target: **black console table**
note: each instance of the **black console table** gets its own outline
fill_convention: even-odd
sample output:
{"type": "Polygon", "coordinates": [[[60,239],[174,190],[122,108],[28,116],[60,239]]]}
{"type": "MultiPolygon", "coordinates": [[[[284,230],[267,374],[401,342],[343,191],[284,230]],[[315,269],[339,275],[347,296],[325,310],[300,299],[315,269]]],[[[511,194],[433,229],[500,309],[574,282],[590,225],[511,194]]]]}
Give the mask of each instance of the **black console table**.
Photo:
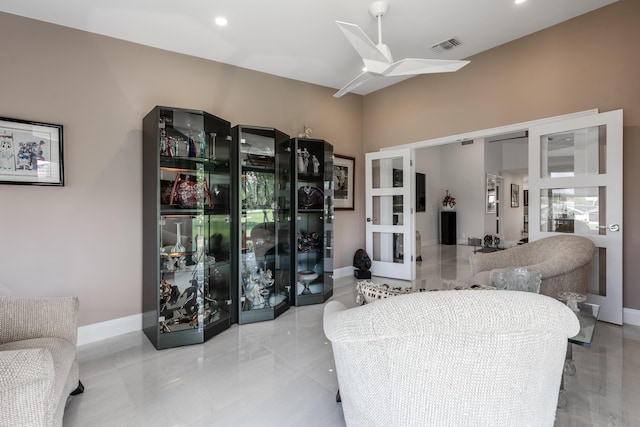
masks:
{"type": "Polygon", "coordinates": [[[446,245],[456,245],[456,211],[441,211],[441,244],[446,245]]]}

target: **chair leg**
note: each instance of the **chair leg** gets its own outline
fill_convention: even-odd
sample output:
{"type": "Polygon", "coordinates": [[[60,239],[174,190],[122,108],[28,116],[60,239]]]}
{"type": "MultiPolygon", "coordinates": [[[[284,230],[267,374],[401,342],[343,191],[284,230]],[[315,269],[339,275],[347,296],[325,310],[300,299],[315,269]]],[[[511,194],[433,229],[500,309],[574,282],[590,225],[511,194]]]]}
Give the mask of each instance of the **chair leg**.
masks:
{"type": "Polygon", "coordinates": [[[70,395],[74,396],[80,394],[82,394],[84,391],[84,385],[80,382],[82,381],[78,381],[78,386],[75,390],[70,393],[70,395]]]}

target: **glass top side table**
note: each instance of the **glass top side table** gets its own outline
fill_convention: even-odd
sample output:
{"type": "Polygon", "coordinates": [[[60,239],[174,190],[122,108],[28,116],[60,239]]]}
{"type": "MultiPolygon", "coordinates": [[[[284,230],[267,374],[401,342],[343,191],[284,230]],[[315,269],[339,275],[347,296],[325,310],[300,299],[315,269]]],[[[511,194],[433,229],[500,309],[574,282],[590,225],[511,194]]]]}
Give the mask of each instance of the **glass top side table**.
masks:
{"type": "Polygon", "coordinates": [[[568,339],[568,343],[565,362],[562,377],[558,403],[558,407],[563,407],[566,403],[565,388],[564,383],[565,375],[575,375],[576,369],[573,361],[572,350],[573,343],[590,349],[598,318],[600,307],[599,305],[585,302],[580,302],[577,304],[579,311],[574,311],[579,321],[580,329],[577,335],[568,339]]]}
{"type": "Polygon", "coordinates": [[[580,330],[577,335],[569,339],[569,343],[579,345],[590,348],[599,314],[600,306],[592,303],[580,302],[578,304],[579,312],[575,312],[580,323],[580,330]]]}

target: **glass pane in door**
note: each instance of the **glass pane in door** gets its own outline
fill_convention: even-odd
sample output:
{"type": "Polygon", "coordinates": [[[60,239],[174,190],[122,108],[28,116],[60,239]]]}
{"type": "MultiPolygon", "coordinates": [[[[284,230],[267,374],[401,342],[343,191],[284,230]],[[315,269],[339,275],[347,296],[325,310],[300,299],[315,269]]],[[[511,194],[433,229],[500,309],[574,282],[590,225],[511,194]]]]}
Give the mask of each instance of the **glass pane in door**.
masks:
{"type": "Polygon", "coordinates": [[[606,173],[606,125],[598,126],[551,134],[541,136],[541,178],[571,177],[585,175],[602,174],[606,173]]]}
{"type": "Polygon", "coordinates": [[[381,188],[403,187],[403,161],[402,157],[397,157],[393,158],[376,159],[372,161],[372,188],[376,189],[381,188]]]}
{"type": "Polygon", "coordinates": [[[403,213],[403,198],[402,194],[397,196],[373,196],[372,200],[373,204],[373,224],[378,225],[402,225],[403,213]]]}
{"type": "Polygon", "coordinates": [[[597,247],[595,253],[594,257],[591,262],[589,273],[587,292],[591,294],[606,297],[607,293],[607,281],[606,277],[607,273],[606,263],[607,257],[607,249],[603,247],[597,247]]]}
{"type": "Polygon", "coordinates": [[[601,205],[606,198],[606,187],[584,187],[582,188],[544,188],[540,190],[540,232],[557,232],[573,234],[606,235],[606,224],[605,212],[601,205]]]}
{"type": "Polygon", "coordinates": [[[404,259],[404,234],[400,233],[393,233],[373,232],[373,255],[372,260],[376,261],[398,263],[402,264],[404,259]]]}

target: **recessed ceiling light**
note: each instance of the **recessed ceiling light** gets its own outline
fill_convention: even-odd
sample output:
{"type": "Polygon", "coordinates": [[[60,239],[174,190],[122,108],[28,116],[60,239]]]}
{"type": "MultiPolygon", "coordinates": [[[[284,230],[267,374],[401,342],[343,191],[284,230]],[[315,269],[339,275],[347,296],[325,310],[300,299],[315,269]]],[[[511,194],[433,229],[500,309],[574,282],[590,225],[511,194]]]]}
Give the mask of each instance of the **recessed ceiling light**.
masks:
{"type": "Polygon", "coordinates": [[[525,2],[527,0],[515,0],[515,4],[520,4],[525,2]]]}
{"type": "Polygon", "coordinates": [[[214,22],[219,26],[226,26],[228,22],[226,18],[221,16],[217,16],[219,17],[216,17],[214,22]]]}

